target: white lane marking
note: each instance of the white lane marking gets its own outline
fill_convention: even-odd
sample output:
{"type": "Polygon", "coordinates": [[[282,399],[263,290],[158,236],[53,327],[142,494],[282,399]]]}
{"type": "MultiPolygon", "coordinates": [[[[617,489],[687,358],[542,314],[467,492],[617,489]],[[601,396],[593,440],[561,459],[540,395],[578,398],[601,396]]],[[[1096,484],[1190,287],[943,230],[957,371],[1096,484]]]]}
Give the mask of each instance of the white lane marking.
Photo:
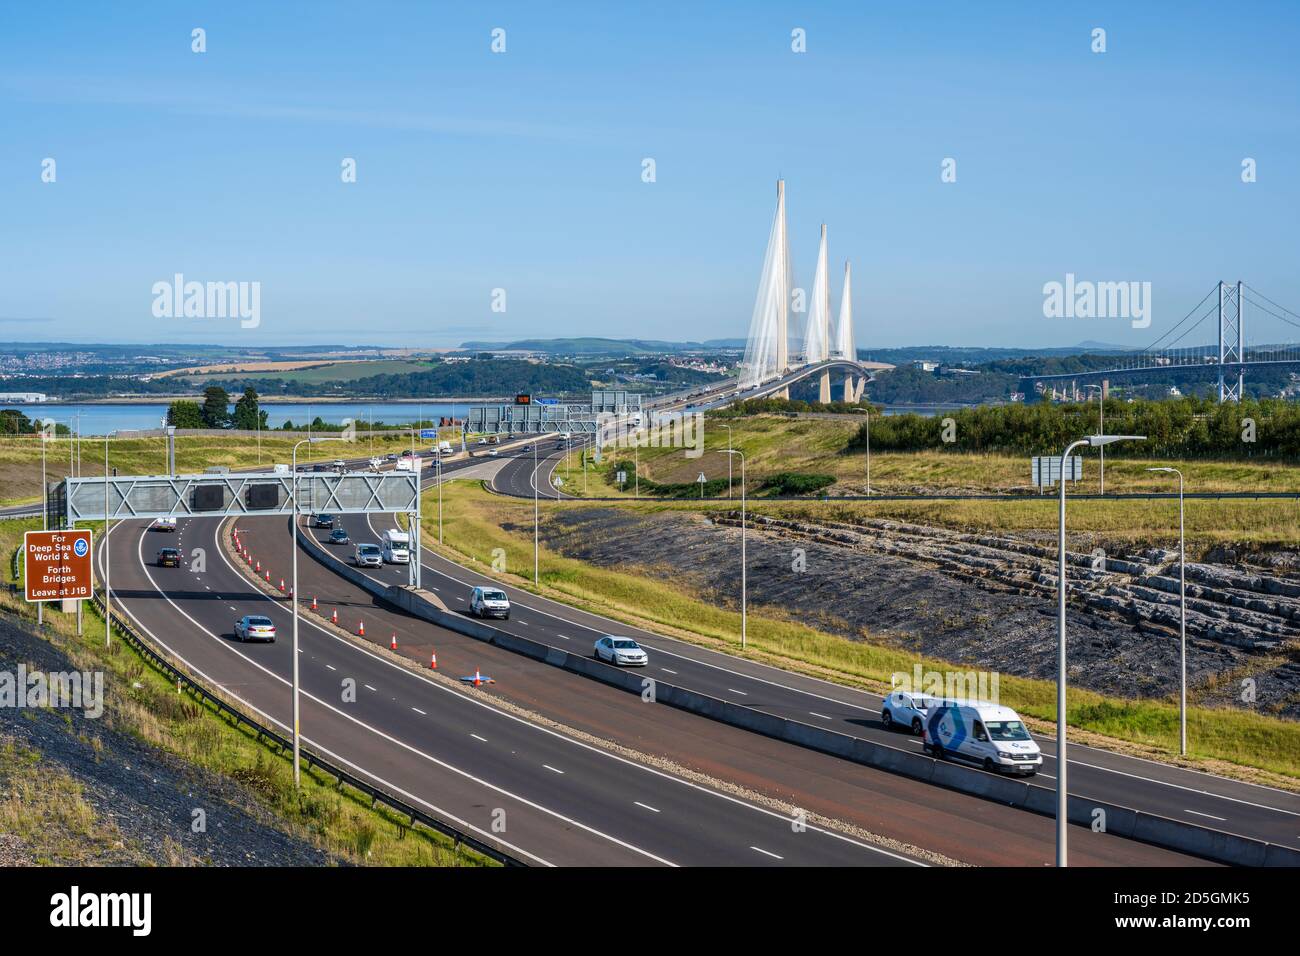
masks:
{"type": "Polygon", "coordinates": [[[742,696],[748,696],[747,692],[741,691],[737,689],[733,688],[728,688],[726,689],[734,693],[739,694],[742,696]]]}
{"type": "Polygon", "coordinates": [[[570,640],[569,636],[561,634],[556,635],[565,640],[570,640]]]}
{"type": "Polygon", "coordinates": [[[235,606],[229,606],[230,608],[230,610],[237,610],[237,607],[235,606]]]}
{"type": "Polygon", "coordinates": [[[334,671],[337,669],[332,665],[327,664],[325,665],[330,671],[334,671]]]}
{"type": "Polygon", "coordinates": [[[1187,813],[1196,815],[1222,822],[1226,822],[1226,818],[1216,816],[1189,809],[1184,811],[1187,813]]]}
{"type": "Polygon", "coordinates": [[[821,719],[828,720],[832,720],[832,718],[822,714],[815,712],[809,711],[808,713],[813,716],[821,719]]]}
{"type": "Polygon", "coordinates": [[[676,675],[679,672],[666,668],[661,668],[661,670],[667,673],[676,675]]]}
{"type": "Polygon", "coordinates": [[[661,811],[654,807],[639,801],[634,801],[634,805],[638,806],[655,813],[660,813],[661,811]]]}
{"type": "Polygon", "coordinates": [[[412,705],[411,710],[423,716],[427,716],[426,712],[413,706],[412,705]]]}
{"type": "MultiPolygon", "coordinates": [[[[387,788],[393,793],[411,800],[463,828],[476,833],[512,851],[548,867],[555,866],[551,862],[486,831],[442,808],[352,762],[304,734],[301,738],[324,755],[387,788]]],[[[139,619],[125,602],[118,602],[120,606],[142,631],[195,674],[213,685],[225,688],[227,694],[256,714],[288,733],[292,732],[288,725],[244,699],[193,664],[175,649],[159,638],[139,619]]],[[[548,814],[557,815],[545,808],[518,797],[485,781],[481,781],[464,771],[390,737],[309,694],[302,694],[309,699],[404,749],[423,757],[427,760],[548,814]]],[[[201,633],[217,640],[218,645],[226,648],[286,686],[292,685],[237,649],[220,640],[181,609],[157,584],[145,565],[142,552],[143,536],[137,551],[140,563],[156,592],[201,633]]],[[[103,537],[103,548],[109,547],[108,539],[115,527],[103,537]]],[[[565,820],[585,829],[583,824],[565,820]]],[[[101,556],[100,565],[102,571],[103,561],[101,556]]]]}
{"type": "Polygon", "coordinates": [[[544,769],[551,771],[557,774],[563,775],[564,771],[558,769],[545,764],[543,764],[544,769]]]}
{"type": "Polygon", "coordinates": [[[769,857],[779,860],[783,860],[783,857],[759,847],[750,845],[750,849],[754,850],[769,857]]]}
{"type": "Polygon", "coordinates": [[[373,692],[377,692],[377,689],[368,684],[363,684],[363,686],[367,689],[372,691],[373,692]]]}
{"type": "Polygon", "coordinates": [[[475,733],[471,733],[470,736],[482,742],[487,742],[487,739],[475,733]]]}

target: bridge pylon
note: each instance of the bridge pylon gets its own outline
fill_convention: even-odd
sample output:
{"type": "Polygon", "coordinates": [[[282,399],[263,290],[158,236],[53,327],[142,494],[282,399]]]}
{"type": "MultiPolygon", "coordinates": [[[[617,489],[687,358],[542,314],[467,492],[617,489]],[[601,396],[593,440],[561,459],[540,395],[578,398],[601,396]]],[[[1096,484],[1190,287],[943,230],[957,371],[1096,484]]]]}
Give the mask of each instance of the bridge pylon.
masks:
{"type": "Polygon", "coordinates": [[[1239,279],[1234,290],[1222,281],[1218,282],[1218,399],[1221,404],[1225,402],[1240,402],[1244,396],[1244,312],[1243,284],[1239,279]],[[1237,373],[1235,383],[1230,375],[1225,374],[1225,364],[1237,362],[1237,373]]]}

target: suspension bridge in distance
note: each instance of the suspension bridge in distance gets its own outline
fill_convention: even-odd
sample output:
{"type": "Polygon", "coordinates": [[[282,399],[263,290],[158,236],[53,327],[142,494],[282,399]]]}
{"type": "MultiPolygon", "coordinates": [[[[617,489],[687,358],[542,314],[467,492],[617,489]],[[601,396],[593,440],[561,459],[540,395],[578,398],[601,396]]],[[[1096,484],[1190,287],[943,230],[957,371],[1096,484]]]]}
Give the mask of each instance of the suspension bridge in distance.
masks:
{"type": "Polygon", "coordinates": [[[1243,398],[1247,370],[1289,366],[1300,370],[1300,344],[1246,345],[1245,320],[1248,311],[1258,310],[1300,330],[1300,316],[1240,281],[1232,284],[1219,281],[1192,310],[1148,347],[1140,351],[1116,356],[1113,366],[1092,370],[1021,377],[1021,388],[1027,394],[1040,388],[1062,398],[1078,397],[1077,382],[1101,381],[1103,385],[1111,380],[1150,376],[1154,373],[1198,373],[1217,381],[1218,402],[1236,402],[1243,398]],[[1202,329],[1217,330],[1216,340],[1206,344],[1182,344],[1188,340],[1196,342],[1195,332],[1202,329]]]}

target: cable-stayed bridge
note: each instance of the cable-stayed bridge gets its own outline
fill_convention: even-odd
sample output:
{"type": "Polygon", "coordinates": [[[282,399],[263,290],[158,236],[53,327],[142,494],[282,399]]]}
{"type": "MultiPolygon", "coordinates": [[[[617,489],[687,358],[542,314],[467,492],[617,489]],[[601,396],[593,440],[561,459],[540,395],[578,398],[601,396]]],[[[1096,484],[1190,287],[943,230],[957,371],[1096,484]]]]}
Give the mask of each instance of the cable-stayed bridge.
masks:
{"type": "Polygon", "coordinates": [[[831,371],[844,371],[843,400],[859,401],[866,381],[866,365],[857,361],[852,321],[851,266],[846,260],[838,312],[832,313],[830,271],[827,247],[827,226],[823,223],[812,287],[807,297],[794,285],[786,220],[784,181],[778,181],[776,207],[755,301],[740,378],[740,392],[746,397],[778,394],[788,397],[789,384],[814,376],[820,379],[819,401],[831,402],[831,371]]]}
{"type": "Polygon", "coordinates": [[[1021,377],[1022,386],[1027,393],[1038,383],[1063,397],[1077,396],[1077,382],[1148,376],[1153,372],[1196,372],[1216,381],[1219,402],[1239,401],[1242,397],[1247,369],[1293,365],[1300,369],[1300,345],[1286,344],[1247,345],[1245,331],[1246,315],[1266,314],[1300,330],[1300,316],[1241,281],[1234,283],[1216,282],[1196,306],[1145,349],[1116,356],[1112,366],[1094,370],[1021,377]],[[1057,385],[1065,386],[1058,394],[1057,385]]]}

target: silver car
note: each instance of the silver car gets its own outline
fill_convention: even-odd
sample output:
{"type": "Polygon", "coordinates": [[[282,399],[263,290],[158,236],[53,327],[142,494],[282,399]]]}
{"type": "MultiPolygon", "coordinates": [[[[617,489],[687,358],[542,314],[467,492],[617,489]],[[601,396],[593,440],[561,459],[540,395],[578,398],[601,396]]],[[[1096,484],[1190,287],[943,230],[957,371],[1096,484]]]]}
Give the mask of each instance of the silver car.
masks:
{"type": "Polygon", "coordinates": [[[378,545],[366,543],[356,545],[354,552],[353,562],[356,567],[382,567],[382,554],[378,545]]]}

